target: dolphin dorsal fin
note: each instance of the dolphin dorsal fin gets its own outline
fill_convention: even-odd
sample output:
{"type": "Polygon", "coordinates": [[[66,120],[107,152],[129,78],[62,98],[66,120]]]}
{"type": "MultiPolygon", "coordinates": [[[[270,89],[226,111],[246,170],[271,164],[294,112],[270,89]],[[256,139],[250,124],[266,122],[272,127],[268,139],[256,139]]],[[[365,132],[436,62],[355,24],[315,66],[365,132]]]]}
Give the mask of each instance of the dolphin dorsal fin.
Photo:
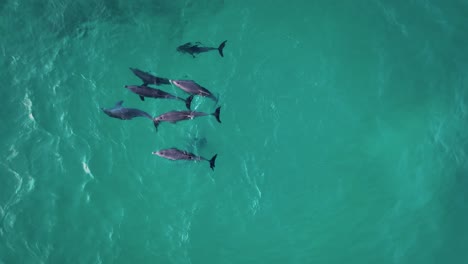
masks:
{"type": "Polygon", "coordinates": [[[121,107],[123,103],[123,100],[119,101],[118,101],[115,106],[117,107],[121,107]]]}

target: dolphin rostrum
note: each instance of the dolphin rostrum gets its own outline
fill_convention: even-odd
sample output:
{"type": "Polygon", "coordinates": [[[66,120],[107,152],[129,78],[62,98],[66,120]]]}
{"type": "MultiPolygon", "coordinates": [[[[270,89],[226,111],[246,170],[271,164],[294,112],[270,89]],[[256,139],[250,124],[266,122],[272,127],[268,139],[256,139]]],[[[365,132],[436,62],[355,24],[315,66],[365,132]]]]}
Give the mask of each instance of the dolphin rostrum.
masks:
{"type": "Polygon", "coordinates": [[[198,156],[194,154],[187,151],[180,150],[176,148],[168,148],[170,149],[165,149],[153,152],[152,153],[153,155],[157,155],[164,158],[171,160],[181,160],[202,161],[208,161],[212,170],[214,170],[216,157],[218,157],[216,153],[209,161],[208,159],[201,156],[198,156]]]}

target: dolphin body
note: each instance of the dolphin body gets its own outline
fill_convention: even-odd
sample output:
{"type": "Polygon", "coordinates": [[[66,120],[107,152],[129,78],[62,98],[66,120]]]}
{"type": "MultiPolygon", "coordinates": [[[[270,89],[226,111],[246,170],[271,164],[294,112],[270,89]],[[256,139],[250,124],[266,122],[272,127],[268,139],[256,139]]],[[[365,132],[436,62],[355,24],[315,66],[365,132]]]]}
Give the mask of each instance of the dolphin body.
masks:
{"type": "Polygon", "coordinates": [[[190,95],[187,99],[184,99],[166,92],[159,89],[153,88],[147,86],[127,85],[126,84],[125,88],[138,95],[143,102],[145,97],[154,98],[175,99],[180,100],[185,102],[186,107],[190,110],[191,108],[191,103],[193,99],[194,95],[190,95]]]}
{"type": "Polygon", "coordinates": [[[178,121],[194,119],[194,118],[204,116],[211,115],[215,116],[215,117],[219,123],[221,123],[220,116],[220,107],[218,107],[215,111],[215,112],[211,114],[203,112],[189,111],[171,111],[163,114],[153,119],[154,125],[157,130],[158,127],[160,122],[164,122],[177,123],[178,121]]]}
{"type": "Polygon", "coordinates": [[[168,148],[170,149],[165,149],[153,152],[152,153],[153,155],[157,155],[164,158],[171,160],[181,160],[202,161],[208,161],[212,170],[214,170],[216,157],[218,157],[216,153],[212,158],[208,160],[208,159],[201,156],[196,155],[187,151],[176,149],[178,148],[168,148]]]}
{"type": "Polygon", "coordinates": [[[126,108],[122,107],[123,101],[118,101],[114,107],[105,109],[101,108],[108,116],[115,118],[124,120],[128,120],[132,119],[136,117],[145,117],[151,119],[153,119],[149,114],[141,110],[133,108],[126,108]]]}
{"type": "Polygon", "coordinates": [[[170,83],[169,79],[155,76],[147,72],[145,72],[135,68],[129,68],[133,73],[143,81],[143,86],[146,86],[150,84],[158,85],[165,84],[170,84],[170,83]]]}
{"type": "Polygon", "coordinates": [[[187,53],[191,55],[195,58],[196,56],[194,55],[207,52],[214,50],[218,50],[219,53],[221,57],[224,57],[223,50],[226,44],[227,40],[224,40],[217,48],[213,47],[204,47],[199,45],[203,45],[199,42],[193,43],[189,42],[182,45],[178,47],[177,48],[176,50],[181,53],[187,53]]]}
{"type": "Polygon", "coordinates": [[[170,80],[170,82],[181,89],[187,93],[194,95],[197,95],[210,98],[216,102],[218,101],[218,98],[213,95],[209,90],[196,83],[195,81],[191,80],[170,80]]]}

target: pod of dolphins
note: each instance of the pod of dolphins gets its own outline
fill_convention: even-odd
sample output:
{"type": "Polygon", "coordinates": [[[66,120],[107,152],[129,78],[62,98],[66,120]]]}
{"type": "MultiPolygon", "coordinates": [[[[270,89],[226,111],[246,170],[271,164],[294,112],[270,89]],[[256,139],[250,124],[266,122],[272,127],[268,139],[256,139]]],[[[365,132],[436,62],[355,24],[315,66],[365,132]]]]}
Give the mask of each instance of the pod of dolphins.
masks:
{"type": "MultiPolygon", "coordinates": [[[[123,101],[119,101],[112,108],[101,108],[104,113],[113,118],[128,120],[138,117],[144,117],[152,120],[157,131],[162,122],[176,123],[180,121],[193,119],[199,117],[213,115],[220,124],[220,113],[221,107],[217,107],[213,113],[198,112],[191,110],[191,103],[195,95],[196,96],[208,97],[218,103],[218,98],[213,95],[210,91],[192,80],[171,80],[167,78],[159,77],[135,68],[129,68],[143,83],[140,85],[125,85],[124,87],[138,96],[143,102],[145,98],[166,99],[171,99],[185,102],[185,107],[189,110],[173,111],[167,112],[155,117],[139,109],[123,107],[123,101]],[[190,95],[186,98],[182,98],[159,89],[150,87],[149,85],[170,85],[172,84],[190,95]]],[[[152,152],[152,154],[171,160],[208,161],[212,170],[214,170],[217,153],[210,159],[196,155],[187,151],[174,148],[170,148],[152,152]]],[[[195,58],[196,54],[217,50],[222,57],[224,57],[223,50],[227,41],[223,41],[217,48],[200,46],[202,44],[198,42],[194,44],[189,42],[178,47],[177,51],[181,53],[186,53],[191,55],[195,58]]]]}

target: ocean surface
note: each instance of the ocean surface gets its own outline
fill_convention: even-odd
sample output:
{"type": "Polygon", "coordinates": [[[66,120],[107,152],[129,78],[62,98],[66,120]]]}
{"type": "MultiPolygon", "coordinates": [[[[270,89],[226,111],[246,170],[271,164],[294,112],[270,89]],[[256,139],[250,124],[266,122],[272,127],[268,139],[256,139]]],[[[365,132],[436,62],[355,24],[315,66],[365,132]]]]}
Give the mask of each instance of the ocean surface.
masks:
{"type": "MultiPolygon", "coordinates": [[[[468,0],[437,1],[433,0],[304,1],[140,0],[0,0],[0,78],[2,82],[0,120],[0,264],[23,263],[269,263],[352,263],[468,264],[468,0]],[[161,77],[194,80],[219,96],[219,102],[196,96],[192,108],[209,114],[221,105],[221,125],[211,116],[172,124],[162,123],[157,132],[149,119],[118,120],[101,112],[123,99],[123,106],[140,109],[154,116],[173,110],[185,110],[183,102],[148,98],[142,101],[123,86],[142,83],[128,68],[135,67],[161,77]],[[214,172],[208,162],[170,161],[150,153],[172,146],[209,158],[218,153],[214,172]],[[180,44],[198,41],[215,48],[226,39],[223,59],[215,50],[195,57],[175,51],[180,44]]],[[[188,95],[172,84],[158,88],[184,97],[188,95]]]]}

